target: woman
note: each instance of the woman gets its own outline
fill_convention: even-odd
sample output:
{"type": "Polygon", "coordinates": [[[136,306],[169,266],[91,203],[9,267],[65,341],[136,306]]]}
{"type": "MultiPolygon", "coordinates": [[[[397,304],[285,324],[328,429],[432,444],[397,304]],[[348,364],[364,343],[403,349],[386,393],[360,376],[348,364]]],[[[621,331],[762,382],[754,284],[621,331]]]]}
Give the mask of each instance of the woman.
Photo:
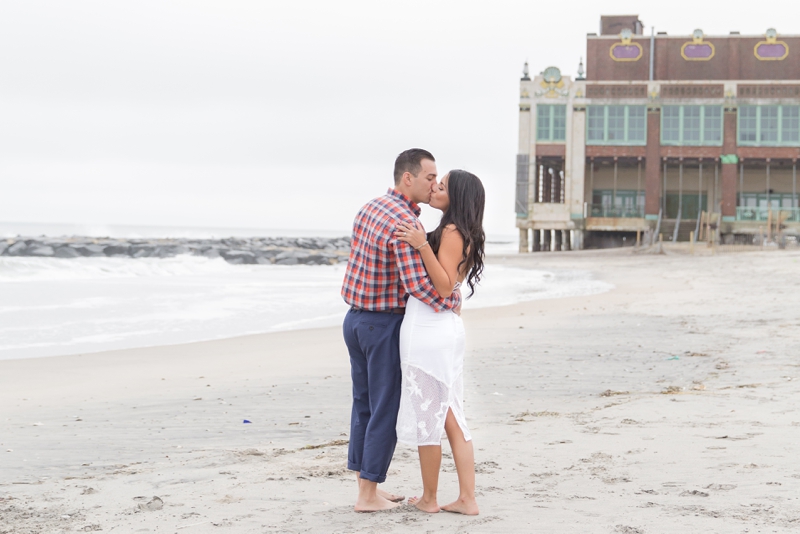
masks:
{"type": "MultiPolygon", "coordinates": [[[[436,313],[435,309],[410,296],[400,332],[400,351],[402,375],[402,393],[397,425],[398,441],[418,447],[423,481],[423,496],[409,499],[409,503],[426,512],[446,511],[474,515],[479,512],[475,497],[474,452],[463,409],[463,386],[464,330],[462,320],[455,312],[436,313]],[[445,431],[451,446],[459,480],[459,499],[440,508],[437,502],[437,491],[441,457],[441,440],[445,431]]],[[[444,212],[439,226],[428,237],[419,223],[398,225],[396,237],[418,250],[435,288],[442,297],[448,297],[466,280],[471,296],[482,272],[485,235],[482,226],[485,198],[483,186],[477,176],[462,170],[452,170],[432,192],[430,205],[444,212]]]]}

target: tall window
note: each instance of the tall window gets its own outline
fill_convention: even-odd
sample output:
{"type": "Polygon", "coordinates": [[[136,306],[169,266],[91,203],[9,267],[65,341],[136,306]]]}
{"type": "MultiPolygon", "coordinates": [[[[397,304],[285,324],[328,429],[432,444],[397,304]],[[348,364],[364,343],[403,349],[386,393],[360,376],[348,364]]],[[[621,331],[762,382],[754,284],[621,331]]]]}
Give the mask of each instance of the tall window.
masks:
{"type": "Polygon", "coordinates": [[[646,145],[646,108],[642,106],[608,105],[606,106],[589,106],[587,111],[588,119],[586,138],[587,144],[594,145],[614,144],[619,145],[646,145]]]}
{"type": "Polygon", "coordinates": [[[602,143],[605,139],[605,116],[606,106],[590,106],[588,109],[588,117],[587,140],[590,144],[595,144],[602,143]]]}
{"type": "Polygon", "coordinates": [[[644,107],[628,107],[628,140],[638,142],[644,143],[646,138],[646,115],[644,107]]]}
{"type": "Polygon", "coordinates": [[[794,146],[800,145],[800,106],[764,105],[766,106],[740,106],[738,114],[738,144],[754,146],[783,146],[787,145],[794,146]]]}
{"type": "Polygon", "coordinates": [[[539,104],[537,107],[537,141],[564,141],[566,137],[566,105],[549,105],[539,104]]]}
{"type": "Polygon", "coordinates": [[[722,109],[718,106],[667,105],[662,107],[661,128],[661,145],[701,145],[720,146],[722,142],[722,109]]]}

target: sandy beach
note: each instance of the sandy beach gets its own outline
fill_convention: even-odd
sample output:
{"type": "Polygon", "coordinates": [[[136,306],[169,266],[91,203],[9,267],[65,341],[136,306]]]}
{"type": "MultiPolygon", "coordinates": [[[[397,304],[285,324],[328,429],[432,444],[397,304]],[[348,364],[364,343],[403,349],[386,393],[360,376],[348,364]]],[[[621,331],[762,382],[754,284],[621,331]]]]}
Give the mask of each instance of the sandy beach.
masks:
{"type": "MultiPolygon", "coordinates": [[[[645,533],[676,532],[781,532],[800,530],[800,467],[796,458],[800,436],[800,279],[800,251],[780,251],[691,256],[682,252],[656,256],[621,249],[492,257],[488,264],[554,270],[586,269],[615,287],[607,293],[464,311],[468,347],[465,366],[466,414],[475,442],[480,516],[428,515],[404,506],[389,513],[357,514],[352,511],[356,493],[354,474],[345,470],[350,408],[349,361],[339,328],[293,331],[190,344],[58,357],[0,361],[0,534],[79,532],[196,532],[267,533],[434,532],[455,533],[508,532],[645,533]]],[[[399,445],[384,489],[409,496],[421,494],[416,451],[399,445]]],[[[458,494],[452,457],[445,453],[439,503],[447,503],[458,494]]]]}

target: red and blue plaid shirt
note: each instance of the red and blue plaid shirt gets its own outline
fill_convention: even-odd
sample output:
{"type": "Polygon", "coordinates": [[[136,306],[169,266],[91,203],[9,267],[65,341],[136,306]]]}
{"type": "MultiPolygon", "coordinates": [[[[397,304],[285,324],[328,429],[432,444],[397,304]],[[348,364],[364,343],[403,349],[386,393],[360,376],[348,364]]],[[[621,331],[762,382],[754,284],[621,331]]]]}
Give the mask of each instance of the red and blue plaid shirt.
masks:
{"type": "Polygon", "coordinates": [[[341,294],[347,304],[371,311],[381,311],[404,307],[409,294],[439,311],[453,310],[461,303],[460,292],[455,292],[446,299],[439,296],[426,272],[421,255],[407,243],[398,240],[393,236],[397,225],[401,221],[411,223],[420,215],[420,207],[398,191],[389,188],[388,193],[369,202],[361,209],[355,218],[351,242],[351,249],[341,294]]]}

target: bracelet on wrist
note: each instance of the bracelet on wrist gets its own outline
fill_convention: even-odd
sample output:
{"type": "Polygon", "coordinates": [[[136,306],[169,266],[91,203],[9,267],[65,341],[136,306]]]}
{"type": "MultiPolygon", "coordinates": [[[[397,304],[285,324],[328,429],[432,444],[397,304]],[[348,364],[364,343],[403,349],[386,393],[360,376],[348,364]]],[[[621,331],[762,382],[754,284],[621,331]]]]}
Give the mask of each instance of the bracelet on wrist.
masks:
{"type": "Polygon", "coordinates": [[[415,247],[415,250],[419,250],[418,251],[425,247],[427,245],[429,245],[429,242],[426,240],[423,244],[418,247],[415,247]]]}

